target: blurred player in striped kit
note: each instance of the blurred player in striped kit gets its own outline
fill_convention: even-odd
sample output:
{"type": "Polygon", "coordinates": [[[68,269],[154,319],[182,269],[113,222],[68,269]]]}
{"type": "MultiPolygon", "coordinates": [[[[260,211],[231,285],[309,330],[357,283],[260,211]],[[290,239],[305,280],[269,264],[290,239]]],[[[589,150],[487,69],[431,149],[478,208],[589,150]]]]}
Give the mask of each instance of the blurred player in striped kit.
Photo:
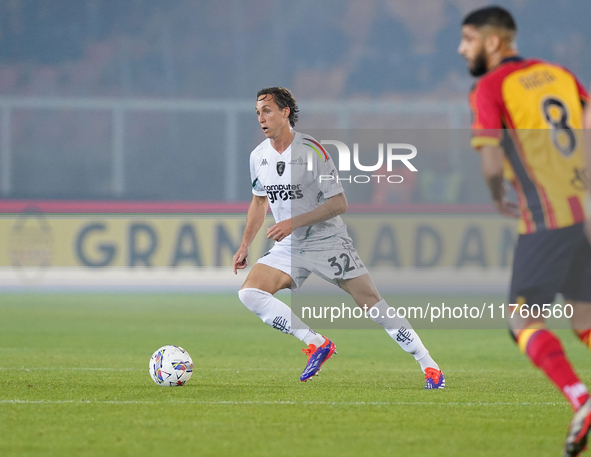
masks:
{"type": "Polygon", "coordinates": [[[462,36],[458,51],[467,61],[469,72],[478,79],[470,95],[470,104],[473,112],[472,145],[480,154],[483,174],[497,210],[503,215],[519,218],[519,239],[514,255],[510,300],[517,308],[509,327],[520,349],[539,367],[567,398],[575,412],[569,427],[564,456],[576,456],[584,449],[591,426],[591,400],[586,387],[574,371],[557,337],[544,326],[544,313],[534,312],[534,305],[552,304],[558,292],[574,309],[571,324],[576,335],[588,348],[591,343],[591,247],[584,231],[586,188],[584,149],[581,132],[583,125],[583,109],[588,100],[587,92],[572,73],[561,66],[540,60],[522,58],[515,47],[516,25],[510,13],[499,7],[488,7],[471,12],[462,23],[462,36]],[[517,205],[506,198],[505,179],[512,183],[518,196],[517,205]]]}

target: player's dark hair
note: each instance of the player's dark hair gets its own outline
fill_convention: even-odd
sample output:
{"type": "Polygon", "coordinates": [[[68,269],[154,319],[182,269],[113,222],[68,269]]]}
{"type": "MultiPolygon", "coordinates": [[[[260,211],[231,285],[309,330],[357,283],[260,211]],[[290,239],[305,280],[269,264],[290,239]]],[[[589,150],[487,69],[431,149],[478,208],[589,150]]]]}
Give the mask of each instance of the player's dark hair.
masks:
{"type": "Polygon", "coordinates": [[[462,25],[471,25],[477,28],[488,26],[508,31],[513,33],[517,31],[517,27],[513,17],[506,9],[498,6],[491,6],[476,10],[468,14],[463,20],[462,25]]]}
{"type": "Polygon", "coordinates": [[[287,107],[290,109],[289,120],[291,127],[294,127],[299,117],[299,109],[295,99],[289,90],[283,87],[270,87],[259,90],[256,96],[257,100],[263,95],[272,95],[276,103],[281,110],[287,107]]]}

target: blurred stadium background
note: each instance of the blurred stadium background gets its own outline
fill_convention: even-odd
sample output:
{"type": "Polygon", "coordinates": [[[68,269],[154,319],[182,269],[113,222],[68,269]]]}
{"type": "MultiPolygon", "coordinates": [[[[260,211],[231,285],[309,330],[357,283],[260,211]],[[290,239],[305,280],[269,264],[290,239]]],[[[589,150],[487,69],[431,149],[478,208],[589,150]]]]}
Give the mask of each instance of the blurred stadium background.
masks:
{"type": "MultiPolygon", "coordinates": [[[[4,288],[40,283],[46,266],[79,267],[96,275],[109,273],[102,266],[154,270],[160,267],[171,273],[163,283],[179,277],[176,267],[189,266],[187,284],[195,284],[195,266],[205,275],[209,267],[227,267],[240,238],[245,209],[250,198],[248,154],[262,139],[253,111],[255,91],[265,86],[280,85],[291,88],[301,105],[300,129],[425,129],[453,131],[464,139],[469,122],[467,94],[472,82],[457,51],[461,18],[472,9],[489,3],[475,0],[359,1],[224,0],[220,1],[92,0],[69,1],[7,0],[0,3],[0,261],[4,288]]],[[[393,217],[367,235],[378,243],[359,250],[364,258],[387,251],[369,265],[379,267],[458,267],[507,268],[507,232],[514,226],[493,216],[476,155],[470,152],[466,141],[451,141],[421,149],[415,163],[421,172],[389,194],[370,187],[361,192],[348,192],[352,213],[370,211],[385,214],[405,214],[407,226],[400,228],[393,217]],[[400,243],[400,259],[386,253],[400,243]]],[[[567,66],[587,85],[591,80],[589,3],[572,0],[514,0],[495,2],[511,9],[519,26],[519,48],[523,55],[551,60],[567,66]]],[[[267,245],[259,239],[256,251],[263,252],[267,245]]]]}
{"type": "MultiPolygon", "coordinates": [[[[254,114],[254,96],[261,87],[281,85],[292,89],[301,106],[299,129],[391,129],[418,137],[417,173],[393,188],[346,187],[351,209],[345,218],[360,254],[385,297],[394,306],[494,304],[496,311],[506,293],[516,226],[495,214],[480,175],[478,158],[468,147],[469,121],[467,93],[472,83],[457,52],[462,16],[487,2],[478,0],[0,0],[0,371],[0,456],[143,455],[188,452],[202,456],[291,456],[314,450],[318,455],[360,456],[422,455],[461,456],[558,455],[572,410],[550,384],[525,361],[508,337],[503,319],[465,323],[448,320],[439,329],[412,321],[446,373],[446,390],[427,393],[417,364],[381,331],[329,329],[340,353],[316,382],[303,384],[297,379],[304,363],[297,340],[279,337],[240,304],[236,292],[246,275],[232,275],[230,261],[241,239],[250,192],[248,161],[250,151],[263,139],[254,114]],[[165,343],[182,345],[196,363],[193,378],[183,389],[157,389],[146,370],[150,354],[165,343]]],[[[519,47],[523,55],[553,60],[572,69],[586,86],[591,82],[589,2],[581,0],[498,0],[513,11],[520,28],[519,47]]],[[[294,305],[306,292],[323,305],[337,289],[311,277],[300,294],[279,296],[294,305]]],[[[589,380],[588,350],[572,338],[563,340],[582,376],[589,380]]],[[[270,246],[260,235],[251,246],[250,264],[270,246]]]]}

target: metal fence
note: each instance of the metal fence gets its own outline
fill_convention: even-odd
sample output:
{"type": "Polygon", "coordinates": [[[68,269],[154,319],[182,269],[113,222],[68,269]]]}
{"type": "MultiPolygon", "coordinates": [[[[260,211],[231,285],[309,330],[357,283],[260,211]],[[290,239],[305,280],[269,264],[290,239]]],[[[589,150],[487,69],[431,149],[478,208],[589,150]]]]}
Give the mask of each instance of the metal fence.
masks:
{"type": "MultiPolygon", "coordinates": [[[[100,198],[127,199],[139,198],[160,199],[238,201],[251,198],[240,191],[247,182],[248,154],[263,138],[258,129],[253,100],[200,100],[85,98],[36,98],[0,97],[0,192],[3,198],[100,198]]],[[[304,101],[299,102],[302,115],[298,128],[335,128],[339,129],[388,127],[460,129],[468,127],[468,107],[465,100],[444,102],[356,101],[304,101]]],[[[459,146],[450,151],[452,160],[458,161],[459,146]]]]}

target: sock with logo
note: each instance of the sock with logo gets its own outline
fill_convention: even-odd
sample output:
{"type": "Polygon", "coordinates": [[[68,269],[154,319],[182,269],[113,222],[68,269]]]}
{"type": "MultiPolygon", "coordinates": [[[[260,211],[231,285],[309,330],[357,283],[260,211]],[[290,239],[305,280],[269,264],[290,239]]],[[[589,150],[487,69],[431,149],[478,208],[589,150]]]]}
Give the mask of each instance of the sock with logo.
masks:
{"type": "Polygon", "coordinates": [[[254,288],[245,288],[237,292],[242,303],[268,325],[284,333],[292,335],[304,342],[306,345],[313,344],[317,347],[321,346],[326,339],[312,330],[297,317],[292,311],[290,307],[276,298],[270,293],[254,288]]]}
{"type": "Polygon", "coordinates": [[[536,366],[542,370],[548,377],[560,390],[571,404],[575,411],[589,398],[589,396],[586,386],[582,383],[574,371],[565,354],[561,344],[557,337],[551,332],[538,323],[523,330],[518,337],[518,343],[520,350],[526,354],[536,366]]]}
{"type": "Polygon", "coordinates": [[[403,350],[413,355],[415,359],[420,365],[423,372],[428,368],[434,368],[439,370],[438,366],[429,354],[418,335],[414,330],[406,318],[401,317],[397,315],[395,309],[390,307],[383,298],[371,308],[367,310],[367,315],[375,322],[383,327],[390,336],[393,339],[398,343],[403,350]]]}

